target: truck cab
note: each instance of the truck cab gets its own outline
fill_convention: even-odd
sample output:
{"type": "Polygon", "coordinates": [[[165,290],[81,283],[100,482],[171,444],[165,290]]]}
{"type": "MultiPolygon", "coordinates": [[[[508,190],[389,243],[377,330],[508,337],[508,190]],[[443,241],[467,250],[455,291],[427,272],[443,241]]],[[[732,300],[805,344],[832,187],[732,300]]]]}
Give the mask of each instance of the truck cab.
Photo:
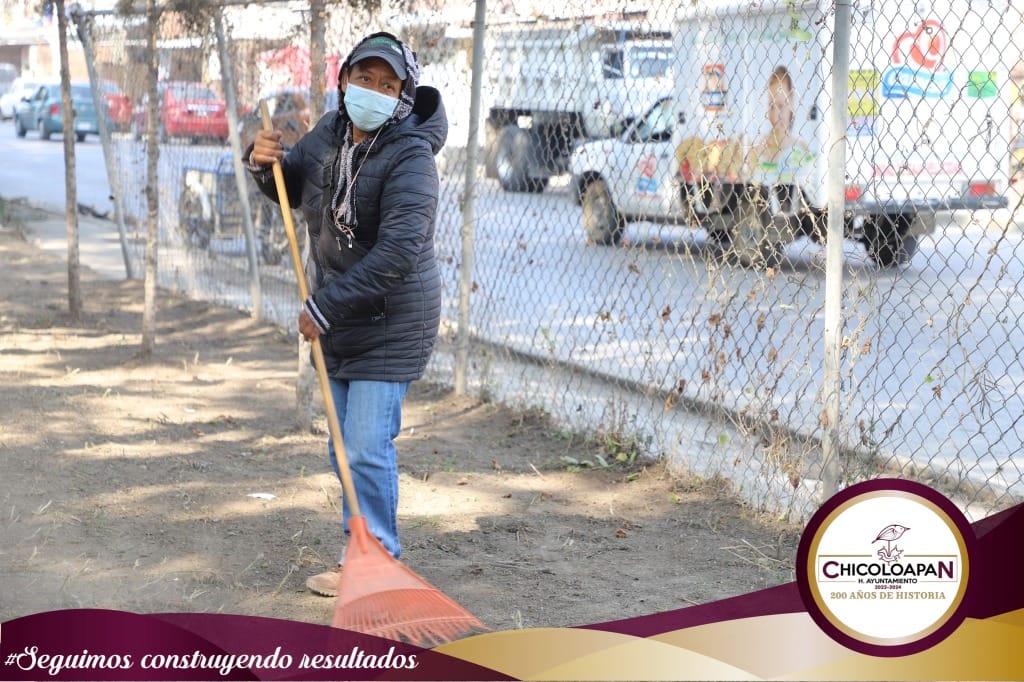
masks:
{"type": "Polygon", "coordinates": [[[572,193],[582,205],[584,229],[589,240],[604,245],[619,243],[626,222],[636,220],[676,220],[683,212],[674,149],[675,110],[672,96],[663,96],[644,115],[632,121],[625,121],[619,126],[620,132],[616,137],[584,143],[577,147],[570,160],[572,193]]]}
{"type": "Polygon", "coordinates": [[[760,266],[777,262],[785,245],[804,235],[818,241],[825,236],[830,190],[844,193],[843,236],[860,242],[877,265],[887,267],[907,262],[915,252],[918,238],[933,231],[937,212],[1005,207],[1009,179],[1008,96],[1010,83],[1004,61],[1010,44],[1006,3],[978,6],[965,0],[936,0],[927,7],[879,2],[859,4],[851,26],[845,131],[832,131],[833,33],[828,2],[772,0],[754,5],[736,0],[708,0],[680,8],[674,27],[673,92],[613,139],[587,142],[576,149],[570,163],[587,239],[599,244],[617,244],[626,221],[641,220],[704,227],[741,265],[760,266]],[[830,152],[835,137],[846,137],[844,168],[830,169],[830,152]],[[830,186],[837,169],[846,179],[844,188],[830,186]]]}
{"type": "Polygon", "coordinates": [[[485,160],[487,176],[496,178],[503,190],[511,192],[539,192],[545,188],[550,178],[568,172],[571,152],[580,143],[609,137],[613,127],[629,122],[643,114],[661,94],[671,89],[672,40],[668,32],[596,24],[562,25],[556,24],[496,26],[488,66],[491,88],[487,106],[485,160]]]}

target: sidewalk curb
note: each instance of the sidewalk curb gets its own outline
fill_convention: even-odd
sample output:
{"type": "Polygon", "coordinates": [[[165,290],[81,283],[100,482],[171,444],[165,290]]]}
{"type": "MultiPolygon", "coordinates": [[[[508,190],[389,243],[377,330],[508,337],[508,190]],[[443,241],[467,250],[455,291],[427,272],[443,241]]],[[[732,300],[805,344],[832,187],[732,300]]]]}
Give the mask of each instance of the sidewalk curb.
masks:
{"type": "MultiPolygon", "coordinates": [[[[41,206],[30,202],[21,197],[0,197],[6,208],[6,219],[24,240],[43,250],[54,254],[66,261],[68,236],[67,231],[68,218],[66,214],[49,206],[41,206]]],[[[120,236],[116,224],[112,221],[82,212],[89,207],[81,207],[76,214],[79,257],[80,263],[105,278],[115,280],[126,280],[127,276],[121,248],[120,236]]]]}

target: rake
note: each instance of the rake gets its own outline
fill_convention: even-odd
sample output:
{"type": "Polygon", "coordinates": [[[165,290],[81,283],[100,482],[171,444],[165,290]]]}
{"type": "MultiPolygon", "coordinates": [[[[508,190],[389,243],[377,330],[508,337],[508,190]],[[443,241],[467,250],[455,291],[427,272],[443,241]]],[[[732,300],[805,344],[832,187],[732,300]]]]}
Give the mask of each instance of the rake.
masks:
{"type": "MultiPolygon", "coordinates": [[[[489,630],[482,622],[454,601],[392,556],[369,531],[366,520],[361,513],[328,380],[322,346],[318,337],[311,344],[314,363],[322,394],[331,439],[334,446],[344,494],[350,509],[349,534],[332,622],[334,627],[404,642],[427,648],[489,630]]],[[[274,162],[273,173],[301,301],[307,301],[309,294],[281,164],[274,162]]],[[[261,99],[260,108],[264,130],[272,130],[272,125],[266,101],[261,99]]]]}

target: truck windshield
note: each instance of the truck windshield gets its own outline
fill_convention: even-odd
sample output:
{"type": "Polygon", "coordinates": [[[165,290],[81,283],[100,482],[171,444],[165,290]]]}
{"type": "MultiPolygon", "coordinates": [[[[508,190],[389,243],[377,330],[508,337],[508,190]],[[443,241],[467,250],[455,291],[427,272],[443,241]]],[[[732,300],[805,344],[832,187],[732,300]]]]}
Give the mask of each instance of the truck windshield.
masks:
{"type": "Polygon", "coordinates": [[[667,98],[658,102],[648,113],[644,118],[637,122],[631,133],[631,141],[636,142],[664,142],[671,138],[673,127],[673,113],[672,100],[667,98]]]}
{"type": "Polygon", "coordinates": [[[664,76],[668,73],[670,62],[670,56],[668,52],[662,49],[636,47],[629,50],[628,76],[632,78],[652,78],[664,76]]]}
{"type": "Polygon", "coordinates": [[[610,79],[617,79],[628,78],[633,79],[654,78],[664,76],[668,73],[670,62],[670,54],[667,50],[651,47],[633,47],[625,51],[621,49],[605,49],[602,54],[602,69],[604,77],[610,79]]]}
{"type": "Polygon", "coordinates": [[[608,79],[620,79],[624,77],[623,70],[623,54],[622,50],[616,49],[607,49],[602,52],[602,72],[604,77],[608,79]]]}

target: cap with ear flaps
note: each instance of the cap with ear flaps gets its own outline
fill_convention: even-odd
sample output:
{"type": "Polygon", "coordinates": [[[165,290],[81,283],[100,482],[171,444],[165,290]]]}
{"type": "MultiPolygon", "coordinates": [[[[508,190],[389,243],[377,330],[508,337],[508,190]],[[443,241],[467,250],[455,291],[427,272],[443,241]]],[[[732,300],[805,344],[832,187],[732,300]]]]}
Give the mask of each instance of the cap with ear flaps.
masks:
{"type": "Polygon", "coordinates": [[[385,60],[392,68],[400,79],[404,81],[407,77],[406,60],[401,44],[387,33],[377,33],[366,38],[353,50],[348,61],[350,66],[369,58],[376,57],[385,60]]]}
{"type": "Polygon", "coordinates": [[[377,32],[367,36],[355,46],[341,66],[339,73],[339,110],[345,111],[342,83],[342,75],[350,69],[353,64],[369,57],[379,57],[386,60],[402,80],[402,86],[398,97],[399,101],[393,119],[397,121],[406,118],[412,111],[415,102],[416,92],[420,76],[420,69],[415,52],[404,42],[393,34],[385,32],[377,32]]]}

